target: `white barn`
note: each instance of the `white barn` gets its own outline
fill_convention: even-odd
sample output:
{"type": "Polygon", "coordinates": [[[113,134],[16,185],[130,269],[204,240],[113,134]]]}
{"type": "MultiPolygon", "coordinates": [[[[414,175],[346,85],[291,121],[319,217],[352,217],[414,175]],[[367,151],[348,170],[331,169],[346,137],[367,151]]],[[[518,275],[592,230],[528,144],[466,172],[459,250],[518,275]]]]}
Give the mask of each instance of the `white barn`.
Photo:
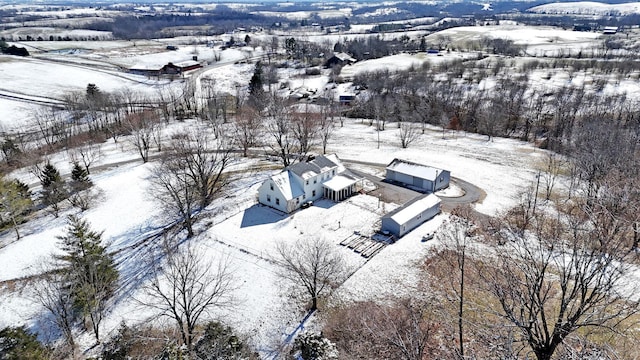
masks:
{"type": "Polygon", "coordinates": [[[382,217],[381,231],[386,231],[399,238],[437,215],[440,211],[440,200],[435,194],[427,194],[411,201],[382,217]]]}
{"type": "Polygon", "coordinates": [[[450,182],[450,171],[436,168],[399,159],[394,159],[386,168],[385,180],[392,182],[399,182],[406,186],[411,187],[424,192],[434,192],[448,187],[450,182]]]}
{"type": "Polygon", "coordinates": [[[278,174],[273,175],[262,184],[258,191],[258,202],[284,212],[290,213],[301,207],[306,201],[314,201],[323,197],[336,202],[341,201],[357,192],[356,186],[359,179],[346,170],[336,155],[318,156],[307,161],[294,164],[288,167],[278,174]]]}

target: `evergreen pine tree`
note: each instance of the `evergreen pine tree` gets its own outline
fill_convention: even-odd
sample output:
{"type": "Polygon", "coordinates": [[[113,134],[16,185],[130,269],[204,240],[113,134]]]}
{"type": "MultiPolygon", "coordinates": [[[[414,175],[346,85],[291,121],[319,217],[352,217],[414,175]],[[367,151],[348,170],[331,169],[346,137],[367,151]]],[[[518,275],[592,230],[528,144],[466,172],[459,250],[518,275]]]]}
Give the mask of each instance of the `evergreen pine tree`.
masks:
{"type": "Polygon", "coordinates": [[[58,258],[62,261],[67,274],[67,286],[73,299],[75,310],[87,321],[91,323],[96,339],[99,340],[99,325],[104,315],[108,299],[112,296],[117,286],[118,274],[113,258],[101,243],[102,233],[91,230],[88,222],[70,214],[68,218],[68,227],[66,235],[58,237],[62,244],[62,249],[66,253],[58,258]]]}
{"type": "Polygon", "coordinates": [[[208,323],[204,328],[202,336],[195,346],[194,351],[198,359],[208,360],[219,359],[245,359],[250,358],[251,352],[247,344],[234,333],[232,328],[218,322],[213,321],[208,323]]]}
{"type": "Polygon", "coordinates": [[[40,178],[42,187],[45,188],[49,187],[53,184],[57,182],[61,182],[62,178],[57,168],[49,162],[47,162],[44,167],[42,171],[40,178]]]}
{"type": "Polygon", "coordinates": [[[255,68],[254,73],[251,78],[249,84],[249,98],[250,104],[254,107],[259,109],[261,104],[264,97],[263,78],[263,71],[261,61],[257,61],[255,68]]]}
{"type": "Polygon", "coordinates": [[[31,191],[28,186],[28,185],[21,181],[17,179],[13,180],[13,181],[16,187],[16,188],[21,196],[26,199],[31,199],[31,195],[32,195],[31,191]]]}
{"type": "Polygon", "coordinates": [[[0,212],[3,218],[2,221],[3,225],[6,223],[10,224],[13,228],[18,239],[20,238],[20,234],[18,230],[18,226],[22,221],[23,215],[27,213],[32,207],[32,202],[29,191],[27,186],[26,192],[19,184],[25,185],[17,181],[11,181],[0,178],[0,212]],[[5,215],[8,219],[4,219],[5,215]]]}
{"type": "Polygon", "coordinates": [[[78,163],[74,161],[74,164],[71,175],[71,179],[69,183],[69,203],[83,211],[88,209],[92,203],[95,197],[95,193],[86,190],[90,188],[93,184],[88,175],[87,169],[78,163]]]}
{"type": "Polygon", "coordinates": [[[64,182],[57,168],[50,163],[47,163],[44,168],[40,176],[41,184],[43,188],[42,193],[42,203],[46,206],[51,206],[54,216],[58,217],[59,209],[59,205],[61,201],[67,198],[68,194],[67,190],[65,189],[64,182]]]}
{"type": "Polygon", "coordinates": [[[0,359],[13,360],[28,359],[32,360],[49,359],[48,352],[46,348],[37,340],[37,336],[28,332],[24,327],[7,327],[0,331],[0,359]]]}
{"type": "Polygon", "coordinates": [[[5,160],[8,164],[13,165],[17,163],[17,159],[21,153],[20,149],[14,140],[10,138],[8,138],[1,144],[0,148],[5,157],[5,160]]]}
{"type": "Polygon", "coordinates": [[[74,193],[81,191],[88,188],[92,186],[92,182],[89,177],[86,169],[77,162],[74,162],[74,164],[71,175],[71,192],[74,193]]]}
{"type": "Polygon", "coordinates": [[[100,90],[96,84],[90,83],[89,83],[86,88],[86,92],[87,98],[92,99],[97,97],[101,94],[100,90]]]}

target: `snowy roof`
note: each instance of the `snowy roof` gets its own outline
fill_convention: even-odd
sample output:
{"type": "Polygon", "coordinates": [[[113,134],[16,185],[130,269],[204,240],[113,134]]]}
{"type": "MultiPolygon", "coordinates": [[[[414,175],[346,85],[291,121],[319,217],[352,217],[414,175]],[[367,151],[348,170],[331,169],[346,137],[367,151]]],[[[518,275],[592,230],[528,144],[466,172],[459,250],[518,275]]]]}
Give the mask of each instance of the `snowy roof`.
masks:
{"type": "Polygon", "coordinates": [[[187,67],[198,65],[200,65],[201,64],[197,61],[191,60],[186,60],[188,61],[177,62],[179,63],[174,63],[174,65],[182,68],[187,67]]]}
{"type": "Polygon", "coordinates": [[[387,167],[386,169],[424,179],[435,181],[437,178],[444,170],[403,160],[398,159],[394,159],[387,167]]]}
{"type": "Polygon", "coordinates": [[[431,208],[438,205],[441,201],[437,196],[432,194],[428,194],[413,201],[408,203],[404,206],[395,210],[388,214],[383,217],[386,218],[390,218],[394,221],[399,224],[404,224],[411,219],[417,216],[421,213],[427,209],[431,208]]]}
{"type": "Polygon", "coordinates": [[[162,69],[164,65],[153,64],[145,63],[140,63],[142,64],[137,64],[129,68],[131,70],[153,70],[158,71],[162,70],[162,69]]]}
{"type": "Polygon", "coordinates": [[[327,159],[333,163],[337,166],[336,172],[339,173],[341,173],[345,171],[346,169],[336,154],[331,154],[327,155],[322,156],[327,159]]]}
{"type": "Polygon", "coordinates": [[[305,162],[300,162],[295,164],[288,167],[288,170],[294,173],[303,179],[307,179],[320,174],[338,166],[338,165],[331,160],[327,157],[321,155],[316,157],[312,160],[305,162]]]}
{"type": "Polygon", "coordinates": [[[355,59],[348,54],[341,52],[337,53],[334,53],[334,56],[339,59],[339,60],[344,61],[356,62],[356,59],[355,59]]]}
{"type": "Polygon", "coordinates": [[[339,191],[348,187],[352,185],[358,181],[348,176],[338,175],[323,183],[323,186],[327,188],[335,191],[339,191]]]}
{"type": "Polygon", "coordinates": [[[304,193],[298,184],[294,181],[292,179],[293,174],[286,170],[278,174],[272,176],[271,179],[276,185],[285,198],[285,200],[290,200],[297,197],[302,196],[304,193]]]}

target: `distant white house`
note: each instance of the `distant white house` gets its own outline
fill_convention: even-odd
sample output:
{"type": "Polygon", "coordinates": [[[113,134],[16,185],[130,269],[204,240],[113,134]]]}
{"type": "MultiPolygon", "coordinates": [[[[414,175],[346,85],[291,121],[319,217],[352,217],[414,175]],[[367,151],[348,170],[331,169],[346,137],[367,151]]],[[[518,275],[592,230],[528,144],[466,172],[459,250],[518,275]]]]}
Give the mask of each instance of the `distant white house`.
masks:
{"type": "Polygon", "coordinates": [[[407,233],[434,217],[440,212],[440,200],[435,194],[430,194],[416,198],[401,207],[389,213],[382,217],[381,230],[388,232],[398,238],[402,237],[407,233]]]}
{"type": "Polygon", "coordinates": [[[356,186],[359,180],[344,167],[336,155],[329,155],[325,156],[318,156],[307,161],[294,164],[288,167],[278,174],[273,175],[262,184],[258,191],[259,203],[263,204],[287,213],[291,213],[302,206],[306,201],[314,201],[323,197],[337,202],[345,199],[357,191],[356,186]]]}
{"type": "Polygon", "coordinates": [[[385,180],[393,182],[398,182],[421,191],[428,192],[434,192],[448,187],[450,180],[450,171],[436,168],[399,159],[394,159],[386,168],[385,180]]]}

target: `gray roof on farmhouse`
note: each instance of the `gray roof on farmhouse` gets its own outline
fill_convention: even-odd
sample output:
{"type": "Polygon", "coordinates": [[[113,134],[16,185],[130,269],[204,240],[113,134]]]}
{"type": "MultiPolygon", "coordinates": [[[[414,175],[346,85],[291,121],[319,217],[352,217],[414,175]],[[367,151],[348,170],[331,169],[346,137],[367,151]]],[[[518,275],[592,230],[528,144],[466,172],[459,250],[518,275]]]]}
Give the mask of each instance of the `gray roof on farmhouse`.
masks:
{"type": "Polygon", "coordinates": [[[403,160],[398,159],[394,159],[387,167],[386,169],[424,179],[435,181],[437,178],[444,170],[403,160]]]}
{"type": "Polygon", "coordinates": [[[312,160],[307,162],[300,162],[292,165],[288,167],[288,170],[294,173],[303,179],[307,179],[314,176],[318,175],[327,170],[339,166],[327,157],[321,155],[316,157],[312,160]]]}

